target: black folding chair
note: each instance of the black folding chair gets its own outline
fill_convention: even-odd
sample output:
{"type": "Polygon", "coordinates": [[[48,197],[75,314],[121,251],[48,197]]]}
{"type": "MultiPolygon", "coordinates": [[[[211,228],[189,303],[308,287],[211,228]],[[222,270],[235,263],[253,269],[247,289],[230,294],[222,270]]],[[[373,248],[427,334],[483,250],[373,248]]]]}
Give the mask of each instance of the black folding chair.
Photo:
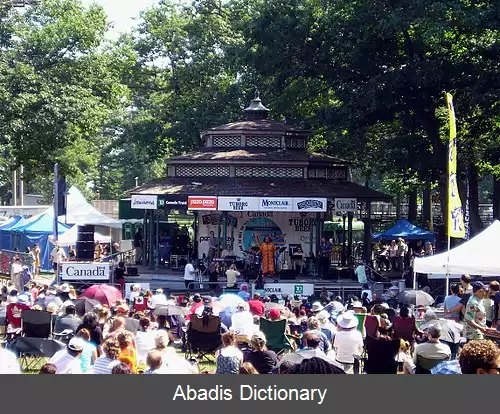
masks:
{"type": "Polygon", "coordinates": [[[221,322],[220,317],[213,315],[207,315],[199,316],[192,314],[190,320],[186,334],[186,351],[185,355],[186,359],[196,358],[198,361],[216,352],[222,345],[221,322]],[[197,357],[194,356],[198,353],[197,357]]]}
{"type": "Polygon", "coordinates": [[[16,339],[15,344],[15,348],[20,358],[21,369],[27,370],[35,368],[46,358],[53,356],[55,350],[59,350],[61,346],[53,344],[52,330],[53,324],[51,312],[32,310],[23,310],[21,316],[21,337],[16,339]]]}

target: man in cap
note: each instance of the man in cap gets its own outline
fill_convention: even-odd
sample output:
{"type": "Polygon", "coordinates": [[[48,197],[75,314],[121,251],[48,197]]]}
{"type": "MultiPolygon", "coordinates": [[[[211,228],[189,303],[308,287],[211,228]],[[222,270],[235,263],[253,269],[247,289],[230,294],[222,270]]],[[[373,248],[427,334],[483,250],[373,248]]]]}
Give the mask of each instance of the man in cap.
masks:
{"type": "Polygon", "coordinates": [[[417,345],[415,348],[413,363],[417,365],[419,357],[438,360],[446,360],[450,359],[451,353],[450,347],[440,341],[442,334],[442,327],[437,320],[436,323],[428,325],[425,331],[428,341],[417,345]]]}
{"type": "Polygon", "coordinates": [[[66,349],[59,351],[50,359],[50,363],[56,366],[56,374],[82,374],[80,357],[82,353],[85,346],[84,340],[78,337],[73,337],[69,342],[66,349]]]}
{"type": "Polygon", "coordinates": [[[479,281],[471,283],[473,292],[467,303],[464,317],[465,331],[465,337],[470,340],[484,339],[484,334],[488,329],[486,323],[486,313],[484,305],[481,302],[482,299],[486,298],[488,293],[486,285],[479,281]]]}
{"type": "Polygon", "coordinates": [[[249,308],[251,313],[255,316],[259,316],[259,317],[263,316],[265,312],[265,308],[263,302],[259,299],[261,299],[261,297],[260,293],[256,292],[253,297],[253,299],[248,301],[249,308]]]}
{"type": "Polygon", "coordinates": [[[65,315],[58,318],[55,323],[54,331],[57,333],[61,333],[66,330],[71,330],[75,334],[78,328],[82,321],[76,316],[76,308],[73,302],[67,301],[63,304],[63,308],[65,308],[65,315]]]}

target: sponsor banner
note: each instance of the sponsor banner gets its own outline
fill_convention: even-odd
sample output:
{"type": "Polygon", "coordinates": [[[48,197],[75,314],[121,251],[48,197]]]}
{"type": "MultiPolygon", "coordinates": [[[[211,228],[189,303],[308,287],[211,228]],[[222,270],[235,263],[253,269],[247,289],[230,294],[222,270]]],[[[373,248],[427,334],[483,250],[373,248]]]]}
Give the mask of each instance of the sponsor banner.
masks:
{"type": "Polygon", "coordinates": [[[259,211],[259,198],[253,197],[218,197],[218,211],[259,211]]]}
{"type": "Polygon", "coordinates": [[[132,291],[133,286],[138,285],[140,285],[143,291],[149,291],[150,289],[150,283],[138,282],[134,283],[125,283],[125,299],[129,300],[130,298],[130,294],[132,291]]]}
{"type": "Polygon", "coordinates": [[[160,198],[158,201],[158,205],[161,207],[174,207],[172,208],[179,207],[186,207],[188,203],[187,198],[183,199],[168,199],[160,198]]]}
{"type": "Polygon", "coordinates": [[[273,283],[269,284],[265,284],[264,287],[265,296],[276,295],[280,300],[282,295],[286,295],[293,298],[296,295],[302,299],[306,299],[314,294],[314,284],[290,283],[273,283]]]}
{"type": "Polygon", "coordinates": [[[294,205],[293,198],[271,197],[265,198],[260,198],[259,203],[259,211],[275,211],[288,212],[292,212],[294,205]]]}
{"type": "Polygon", "coordinates": [[[334,201],[334,211],[336,215],[351,212],[357,212],[358,209],[357,200],[356,198],[335,198],[334,201]]]}
{"type": "Polygon", "coordinates": [[[203,196],[188,196],[188,210],[217,210],[217,197],[203,196]]]}
{"type": "Polygon", "coordinates": [[[61,279],[64,281],[76,281],[95,280],[110,281],[110,263],[88,263],[70,262],[60,263],[61,275],[61,279]]]}
{"type": "Polygon", "coordinates": [[[131,200],[131,208],[134,209],[138,209],[155,210],[157,209],[158,201],[158,196],[154,195],[132,195],[131,200]]]}
{"type": "Polygon", "coordinates": [[[293,212],[327,212],[327,198],[294,198],[293,205],[293,212]]]}

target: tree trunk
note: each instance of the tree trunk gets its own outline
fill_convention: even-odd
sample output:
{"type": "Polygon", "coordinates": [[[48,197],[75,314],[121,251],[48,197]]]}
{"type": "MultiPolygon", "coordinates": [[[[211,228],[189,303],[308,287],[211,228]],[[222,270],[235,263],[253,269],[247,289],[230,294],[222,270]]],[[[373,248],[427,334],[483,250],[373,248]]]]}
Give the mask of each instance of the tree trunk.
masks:
{"type": "Polygon", "coordinates": [[[418,194],[416,189],[414,189],[409,192],[408,197],[408,221],[413,222],[417,221],[417,196],[418,194]]]}
{"type": "Polygon", "coordinates": [[[494,175],[493,180],[493,195],[492,199],[493,205],[493,219],[496,220],[494,219],[500,220],[500,177],[495,177],[494,175]]]}
{"type": "Polygon", "coordinates": [[[398,221],[401,217],[401,194],[399,190],[396,197],[396,218],[398,221]]]}
{"type": "Polygon", "coordinates": [[[423,223],[424,227],[432,231],[433,229],[432,206],[431,188],[431,184],[427,183],[423,191],[423,223]]]}
{"type": "MultiPolygon", "coordinates": [[[[478,172],[476,167],[474,165],[470,166],[468,171],[469,187],[469,206],[470,228],[470,236],[472,237],[478,233],[482,230],[483,226],[479,213],[479,193],[478,172]]],[[[462,200],[463,205],[465,206],[464,200],[462,200]]]]}

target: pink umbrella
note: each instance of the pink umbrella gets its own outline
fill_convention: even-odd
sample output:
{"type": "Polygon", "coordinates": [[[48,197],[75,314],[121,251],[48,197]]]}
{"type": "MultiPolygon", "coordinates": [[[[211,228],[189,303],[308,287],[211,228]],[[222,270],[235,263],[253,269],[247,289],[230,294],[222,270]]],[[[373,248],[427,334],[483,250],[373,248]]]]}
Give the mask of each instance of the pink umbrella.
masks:
{"type": "Polygon", "coordinates": [[[85,297],[91,299],[97,300],[104,305],[113,306],[117,300],[121,300],[122,296],[121,292],[116,288],[112,286],[104,284],[97,285],[93,285],[85,290],[80,297],[85,297]]]}

